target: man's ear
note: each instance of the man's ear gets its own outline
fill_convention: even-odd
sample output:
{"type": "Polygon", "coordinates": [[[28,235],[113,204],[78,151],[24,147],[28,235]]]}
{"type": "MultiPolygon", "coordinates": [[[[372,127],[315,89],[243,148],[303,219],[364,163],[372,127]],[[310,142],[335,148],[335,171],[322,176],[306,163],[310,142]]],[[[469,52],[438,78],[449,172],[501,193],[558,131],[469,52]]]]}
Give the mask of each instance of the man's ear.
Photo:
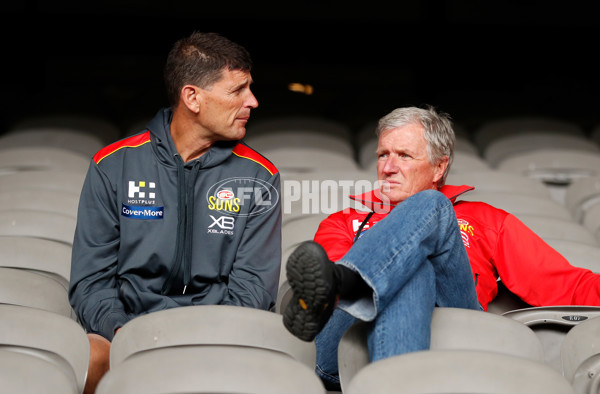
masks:
{"type": "Polygon", "coordinates": [[[435,171],[434,178],[434,182],[438,182],[443,176],[443,175],[448,167],[449,163],[449,159],[448,156],[444,156],[436,166],[435,171]]]}
{"type": "Polygon", "coordinates": [[[198,114],[200,111],[200,103],[201,99],[202,91],[198,86],[192,85],[186,85],[181,89],[180,96],[180,103],[183,103],[188,109],[194,113],[198,114]]]}

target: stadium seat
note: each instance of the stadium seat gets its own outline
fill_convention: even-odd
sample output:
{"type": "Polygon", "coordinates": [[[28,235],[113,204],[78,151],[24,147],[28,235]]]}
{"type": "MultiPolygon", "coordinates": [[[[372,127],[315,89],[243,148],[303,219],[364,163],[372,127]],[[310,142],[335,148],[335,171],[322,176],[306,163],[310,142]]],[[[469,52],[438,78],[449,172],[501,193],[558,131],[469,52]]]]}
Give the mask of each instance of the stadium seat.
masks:
{"type": "Polygon", "coordinates": [[[565,120],[556,118],[539,116],[508,116],[503,118],[491,119],[483,122],[473,133],[473,141],[482,153],[488,145],[497,139],[509,136],[530,132],[539,132],[563,135],[580,136],[584,136],[585,134],[582,128],[576,124],[565,120]]]}
{"type": "Polygon", "coordinates": [[[546,307],[533,307],[506,312],[502,316],[507,317],[522,323],[530,327],[536,334],[542,343],[544,348],[544,353],[545,363],[549,365],[558,371],[562,371],[560,349],[566,334],[575,326],[583,321],[600,316],[600,306],[548,306],[546,307]]]}
{"type": "Polygon", "coordinates": [[[565,205],[569,210],[573,218],[580,223],[582,222],[585,211],[594,205],[600,203],[600,177],[596,176],[576,179],[568,185],[565,194],[565,205]]]}
{"type": "MultiPolygon", "coordinates": [[[[113,366],[101,380],[96,390],[96,394],[128,394],[197,393],[282,394],[325,394],[325,389],[313,369],[284,353],[264,348],[220,345],[216,344],[209,346],[191,346],[162,348],[135,354],[117,365],[113,366]]],[[[243,331],[251,327],[235,325],[228,331],[236,330],[243,331]]]]}
{"type": "Polygon", "coordinates": [[[164,310],[140,316],[128,322],[116,333],[111,346],[110,362],[111,368],[116,367],[132,355],[157,349],[194,345],[244,347],[267,349],[285,354],[299,361],[309,367],[314,369],[316,354],[315,342],[305,342],[295,337],[284,328],[280,314],[247,307],[220,305],[198,305],[164,310]]]}
{"type": "Polygon", "coordinates": [[[336,169],[343,170],[358,169],[358,165],[354,157],[354,149],[351,143],[350,130],[343,124],[334,120],[308,116],[304,117],[294,116],[296,117],[283,117],[254,122],[248,126],[245,142],[273,162],[282,174],[289,172],[313,172],[325,169],[336,169]]]}
{"type": "Polygon", "coordinates": [[[5,192],[9,192],[21,190],[26,190],[31,191],[33,195],[39,190],[49,190],[75,194],[79,195],[82,189],[86,173],[80,171],[60,170],[42,170],[40,171],[30,171],[6,174],[0,175],[0,191],[5,192]]]}
{"type": "Polygon", "coordinates": [[[14,190],[10,191],[0,191],[0,210],[26,210],[48,212],[52,212],[70,216],[76,219],[79,200],[79,194],[53,190],[38,190],[34,192],[31,190],[14,190]]]}
{"type": "Polygon", "coordinates": [[[521,133],[502,137],[490,142],[483,152],[483,158],[489,163],[492,168],[496,167],[499,163],[515,155],[541,150],[550,149],[567,149],[582,152],[600,154],[600,147],[585,136],[579,135],[564,134],[537,132],[523,132],[521,133]]]}
{"type": "Polygon", "coordinates": [[[472,201],[479,201],[484,202],[513,214],[519,218],[523,215],[532,215],[555,218],[567,221],[573,221],[569,211],[562,205],[550,198],[519,194],[512,192],[503,192],[481,191],[474,190],[474,191],[459,196],[457,200],[472,201]]]}
{"type": "Polygon", "coordinates": [[[567,259],[571,265],[589,269],[600,274],[600,245],[591,245],[581,242],[562,239],[548,239],[546,242],[567,259]]]}
{"type": "Polygon", "coordinates": [[[63,243],[68,245],[72,245],[76,223],[76,219],[71,216],[50,212],[24,210],[0,211],[0,236],[18,236],[47,239],[63,243]]]}
{"type": "Polygon", "coordinates": [[[18,352],[11,350],[0,348],[0,390],[4,393],[35,394],[43,393],[50,394],[76,394],[81,392],[77,387],[75,380],[66,373],[63,368],[45,358],[38,357],[27,352],[18,352]]]}
{"type": "Polygon", "coordinates": [[[484,161],[482,157],[467,153],[463,153],[459,151],[455,151],[453,163],[452,163],[449,171],[450,175],[452,173],[490,170],[491,169],[488,163],[484,161]]]}
{"type": "Polygon", "coordinates": [[[15,268],[24,270],[28,270],[51,277],[62,285],[67,291],[69,285],[71,258],[71,247],[63,243],[45,239],[13,236],[0,236],[0,253],[2,257],[0,260],[0,267],[15,268]]]}
{"type": "MultiPolygon", "coordinates": [[[[431,328],[431,350],[472,350],[496,352],[526,358],[540,362],[544,359],[542,345],[532,330],[526,326],[515,322],[510,319],[491,313],[455,308],[438,308],[434,309],[431,328]]],[[[343,335],[338,350],[338,363],[342,391],[346,392],[356,374],[366,366],[369,361],[367,345],[367,323],[357,322],[343,335]]]]}
{"type": "Polygon", "coordinates": [[[30,129],[21,129],[9,131],[0,137],[0,150],[23,147],[51,147],[65,149],[82,155],[82,156],[90,158],[105,145],[101,139],[94,135],[77,130],[60,128],[34,128],[30,129]]]}
{"type": "Polygon", "coordinates": [[[74,314],[68,299],[68,293],[63,284],[49,276],[37,273],[30,270],[0,267],[0,304],[5,304],[25,306],[40,309],[58,314],[67,317],[75,319],[74,314]]]}
{"type": "Polygon", "coordinates": [[[287,282],[286,271],[287,261],[290,255],[297,247],[301,243],[308,240],[313,240],[315,234],[321,221],[325,219],[327,215],[322,214],[318,215],[313,215],[299,216],[284,222],[282,226],[282,257],[279,284],[279,289],[275,308],[275,312],[280,313],[284,310],[292,295],[290,286],[287,282]]]}
{"type": "Polygon", "coordinates": [[[575,180],[584,177],[596,176],[600,175],[600,153],[577,150],[562,149],[554,148],[521,153],[509,157],[499,162],[495,168],[499,170],[516,173],[529,177],[539,179],[546,183],[568,185],[575,180]]]}
{"type": "MultiPolygon", "coordinates": [[[[86,333],[78,323],[61,315],[39,309],[22,306],[0,304],[0,350],[4,351],[8,350],[14,353],[26,353],[40,359],[50,362],[61,369],[70,380],[75,383],[78,392],[83,392],[89,361],[89,343],[86,333]]],[[[32,369],[30,375],[32,379],[43,379],[32,369]]],[[[20,393],[23,391],[6,391],[2,391],[20,393]]],[[[46,392],[44,389],[38,392],[46,392]]]]}
{"type": "Polygon", "coordinates": [[[600,317],[595,317],[581,322],[570,330],[565,336],[560,349],[563,373],[566,379],[571,382],[576,394],[587,394],[598,393],[600,389],[600,317]]]}
{"type": "Polygon", "coordinates": [[[475,187],[475,192],[494,192],[518,194],[549,199],[551,194],[541,181],[529,178],[520,175],[494,170],[489,169],[485,170],[459,171],[450,171],[445,184],[454,185],[467,185],[475,187]]]}
{"type": "Polygon", "coordinates": [[[573,392],[569,382],[558,372],[540,362],[512,355],[480,350],[433,350],[405,354],[385,359],[371,364],[360,370],[344,391],[345,394],[424,393],[517,393],[540,394],[568,394],[573,392]]]}
{"type": "Polygon", "coordinates": [[[376,181],[376,172],[369,173],[352,169],[340,170],[326,169],[318,172],[282,174],[282,201],[283,223],[306,215],[326,215],[331,214],[347,207],[358,207],[363,205],[354,202],[348,196],[367,192],[377,186],[376,181]]]}
{"type": "Polygon", "coordinates": [[[572,241],[582,243],[591,246],[599,246],[600,244],[591,231],[586,228],[581,224],[574,222],[575,221],[550,217],[546,217],[533,214],[519,214],[518,218],[539,236],[547,242],[554,240],[572,241]]]}
{"type": "Polygon", "coordinates": [[[117,140],[122,134],[118,127],[108,120],[98,116],[86,114],[68,113],[54,113],[54,114],[30,116],[30,115],[15,122],[10,127],[10,131],[17,131],[31,129],[47,128],[56,129],[66,129],[88,134],[96,138],[100,138],[104,144],[108,144],[117,140]]]}
{"type": "Polygon", "coordinates": [[[51,147],[19,147],[0,150],[0,175],[17,172],[34,171],[54,170],[86,173],[90,163],[90,159],[81,154],[70,151],[66,149],[51,147]]]}
{"type": "Polygon", "coordinates": [[[600,204],[594,204],[587,209],[583,214],[582,219],[582,225],[590,231],[594,236],[596,240],[600,243],[600,204]]]}

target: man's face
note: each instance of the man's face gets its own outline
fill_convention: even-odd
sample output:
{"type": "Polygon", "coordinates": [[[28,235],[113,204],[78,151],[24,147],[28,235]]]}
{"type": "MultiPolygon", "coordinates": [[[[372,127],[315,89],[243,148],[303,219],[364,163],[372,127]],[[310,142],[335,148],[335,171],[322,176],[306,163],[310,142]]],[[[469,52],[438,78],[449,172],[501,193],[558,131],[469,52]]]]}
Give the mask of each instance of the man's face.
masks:
{"type": "Polygon", "coordinates": [[[377,172],[382,198],[388,198],[390,202],[396,204],[421,191],[428,189],[437,189],[437,181],[441,178],[448,163],[448,159],[436,165],[430,163],[427,152],[427,143],[424,137],[423,127],[419,124],[410,124],[405,126],[388,130],[380,134],[377,151],[378,160],[377,165],[377,172]]]}
{"type": "Polygon", "coordinates": [[[199,120],[203,127],[211,133],[218,140],[238,140],[244,138],[246,131],[246,124],[250,116],[251,109],[258,107],[258,102],[250,89],[252,81],[250,72],[238,70],[230,70],[226,68],[222,72],[222,78],[207,89],[203,89],[201,109],[199,115],[199,120]]]}

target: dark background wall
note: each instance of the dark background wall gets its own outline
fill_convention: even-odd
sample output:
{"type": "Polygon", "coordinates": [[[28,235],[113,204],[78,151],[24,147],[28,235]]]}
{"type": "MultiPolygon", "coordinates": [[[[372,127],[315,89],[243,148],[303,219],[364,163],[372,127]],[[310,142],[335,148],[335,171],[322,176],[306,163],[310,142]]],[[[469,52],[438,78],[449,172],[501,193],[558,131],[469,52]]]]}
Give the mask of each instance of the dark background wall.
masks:
{"type": "Polygon", "coordinates": [[[2,70],[0,81],[2,114],[0,133],[9,130],[14,121],[36,115],[58,113],[82,113],[104,117],[124,131],[150,117],[166,103],[162,79],[162,65],[173,42],[195,30],[219,32],[249,49],[254,59],[254,91],[260,103],[252,119],[289,114],[313,114],[340,120],[356,130],[398,106],[432,104],[449,113],[471,131],[490,118],[518,115],[545,115],[571,120],[588,130],[600,122],[598,109],[600,81],[598,62],[599,17],[592,2],[502,1],[449,1],[339,2],[335,1],[235,2],[113,0],[88,2],[71,0],[27,1],[0,5],[2,13],[2,70]],[[287,90],[290,82],[310,83],[315,89],[311,97],[287,90]]]}

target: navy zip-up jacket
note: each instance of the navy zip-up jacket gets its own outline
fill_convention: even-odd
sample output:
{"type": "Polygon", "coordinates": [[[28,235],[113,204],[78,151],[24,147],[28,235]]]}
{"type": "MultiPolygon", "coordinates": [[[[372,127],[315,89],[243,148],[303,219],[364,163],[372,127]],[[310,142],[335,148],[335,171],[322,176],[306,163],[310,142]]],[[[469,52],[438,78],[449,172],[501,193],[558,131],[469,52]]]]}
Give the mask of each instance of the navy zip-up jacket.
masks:
{"type": "Polygon", "coordinates": [[[69,299],[80,322],[89,333],[97,333],[112,341],[115,330],[138,315],[179,306],[210,304],[237,305],[268,310],[273,306],[277,295],[281,257],[281,227],[280,176],[275,166],[241,141],[215,143],[202,157],[184,164],[177,152],[169,132],[172,113],[170,109],[160,111],[148,126],[148,130],[114,143],[99,151],[92,160],[82,189],[72,253],[69,299]]]}

